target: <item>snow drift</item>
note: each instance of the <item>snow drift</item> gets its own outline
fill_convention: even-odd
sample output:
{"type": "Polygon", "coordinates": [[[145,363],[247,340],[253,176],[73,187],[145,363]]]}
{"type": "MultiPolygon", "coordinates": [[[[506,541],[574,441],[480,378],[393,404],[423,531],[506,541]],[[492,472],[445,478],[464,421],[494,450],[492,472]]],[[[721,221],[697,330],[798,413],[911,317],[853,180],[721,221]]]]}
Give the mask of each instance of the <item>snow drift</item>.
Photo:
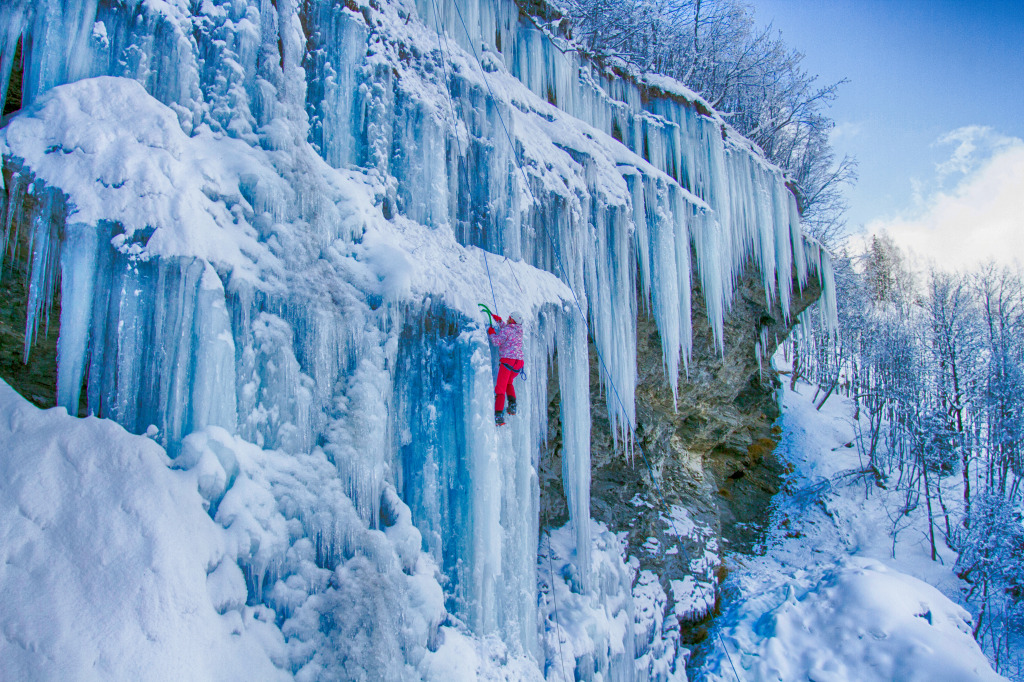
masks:
{"type": "Polygon", "coordinates": [[[267,607],[245,607],[246,584],[222,531],[204,510],[194,475],[167,468],[170,461],[161,448],[146,437],[130,435],[110,420],[70,418],[62,408],[41,412],[0,381],[0,529],[0,585],[5,596],[0,622],[3,677],[9,679],[168,679],[285,679],[271,657],[284,655],[284,642],[267,607]]]}

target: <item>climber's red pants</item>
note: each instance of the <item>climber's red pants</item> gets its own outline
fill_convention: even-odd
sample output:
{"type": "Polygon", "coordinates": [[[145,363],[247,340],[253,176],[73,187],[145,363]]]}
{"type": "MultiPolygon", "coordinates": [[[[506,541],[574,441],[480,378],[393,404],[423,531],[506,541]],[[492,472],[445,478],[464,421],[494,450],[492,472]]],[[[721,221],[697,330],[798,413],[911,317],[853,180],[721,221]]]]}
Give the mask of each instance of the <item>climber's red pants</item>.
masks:
{"type": "Polygon", "coordinates": [[[498,375],[495,390],[495,411],[500,412],[504,410],[506,393],[513,401],[516,397],[513,382],[523,368],[524,364],[524,360],[518,360],[503,358],[500,361],[498,375]]]}

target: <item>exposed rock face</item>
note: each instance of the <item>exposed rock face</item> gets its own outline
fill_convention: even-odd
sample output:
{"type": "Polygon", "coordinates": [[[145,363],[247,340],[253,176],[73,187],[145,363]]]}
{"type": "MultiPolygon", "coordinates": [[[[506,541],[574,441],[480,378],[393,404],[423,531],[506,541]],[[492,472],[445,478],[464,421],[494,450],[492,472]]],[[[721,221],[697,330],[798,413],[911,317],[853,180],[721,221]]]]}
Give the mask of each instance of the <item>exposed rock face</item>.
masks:
{"type": "MultiPolygon", "coordinates": [[[[657,573],[671,598],[670,582],[690,575],[713,586],[717,564],[700,561],[706,548],[749,552],[767,515],[769,500],[777,490],[781,471],[773,456],[778,430],[772,424],[779,415],[773,391],[780,385],[767,359],[792,329],[792,320],[787,321],[777,303],[769,308],[759,279],[751,268],[741,281],[726,322],[724,355],[715,347],[699,289],[692,296],[694,347],[687,378],[681,377],[676,405],[664,372],[660,338],[652,320],[642,312],[637,324],[638,352],[637,429],[639,442],[630,462],[621,442],[615,448],[598,379],[599,362],[591,346],[592,428],[592,516],[617,532],[626,532],[630,554],[639,559],[640,567],[657,573]],[[666,504],[684,507],[698,528],[680,542],[675,536],[680,529],[665,519],[666,504]],[[759,366],[755,345],[764,337],[769,345],[759,366]],[[648,466],[656,473],[657,486],[652,482],[648,466]]],[[[560,478],[557,394],[553,393],[549,409],[551,444],[548,458],[541,463],[541,528],[557,526],[567,521],[560,478]]],[[[813,275],[802,292],[794,281],[793,318],[819,298],[821,286],[813,275]]],[[[685,632],[683,641],[700,639],[700,631],[685,632]]],[[[699,609],[691,614],[695,622],[707,613],[699,609]]]]}
{"type": "MultiPolygon", "coordinates": [[[[56,353],[60,316],[60,291],[58,286],[54,294],[54,304],[48,320],[42,320],[27,363],[23,357],[26,326],[26,303],[29,299],[28,280],[31,251],[27,229],[19,229],[19,225],[12,225],[5,241],[6,252],[0,260],[0,376],[23,396],[41,408],[53,407],[56,400],[56,353]]],[[[4,177],[4,187],[11,187],[10,178],[4,177]]],[[[34,200],[29,196],[26,202],[34,200]]]]}
{"type": "Polygon", "coordinates": [[[55,403],[56,367],[56,344],[58,335],[59,309],[55,309],[50,321],[51,325],[48,332],[43,331],[34,346],[28,363],[23,362],[23,351],[26,314],[24,303],[27,297],[27,288],[23,275],[6,269],[0,283],[0,376],[23,396],[41,408],[53,407],[55,403]]]}

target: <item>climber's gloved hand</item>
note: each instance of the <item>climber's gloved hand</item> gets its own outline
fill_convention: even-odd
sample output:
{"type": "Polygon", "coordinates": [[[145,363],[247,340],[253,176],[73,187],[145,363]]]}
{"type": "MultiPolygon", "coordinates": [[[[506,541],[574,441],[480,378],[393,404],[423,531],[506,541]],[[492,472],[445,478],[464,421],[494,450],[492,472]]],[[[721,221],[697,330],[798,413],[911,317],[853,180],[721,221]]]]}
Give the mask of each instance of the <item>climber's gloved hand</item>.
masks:
{"type": "Polygon", "coordinates": [[[492,318],[497,322],[500,323],[502,322],[502,318],[500,316],[492,314],[492,318]]]}

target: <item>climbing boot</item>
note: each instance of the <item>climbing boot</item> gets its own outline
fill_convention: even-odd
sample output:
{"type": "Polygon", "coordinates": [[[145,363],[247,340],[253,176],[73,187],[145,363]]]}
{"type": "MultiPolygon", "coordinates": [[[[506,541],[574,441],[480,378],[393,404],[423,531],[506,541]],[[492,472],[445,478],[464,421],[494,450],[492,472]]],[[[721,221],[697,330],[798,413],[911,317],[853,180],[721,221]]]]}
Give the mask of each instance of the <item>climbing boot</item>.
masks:
{"type": "Polygon", "coordinates": [[[506,424],[503,411],[495,411],[495,422],[496,426],[500,426],[506,424]]]}
{"type": "Polygon", "coordinates": [[[506,409],[506,412],[510,415],[515,415],[517,412],[517,406],[516,399],[512,397],[509,397],[506,409]]]}

